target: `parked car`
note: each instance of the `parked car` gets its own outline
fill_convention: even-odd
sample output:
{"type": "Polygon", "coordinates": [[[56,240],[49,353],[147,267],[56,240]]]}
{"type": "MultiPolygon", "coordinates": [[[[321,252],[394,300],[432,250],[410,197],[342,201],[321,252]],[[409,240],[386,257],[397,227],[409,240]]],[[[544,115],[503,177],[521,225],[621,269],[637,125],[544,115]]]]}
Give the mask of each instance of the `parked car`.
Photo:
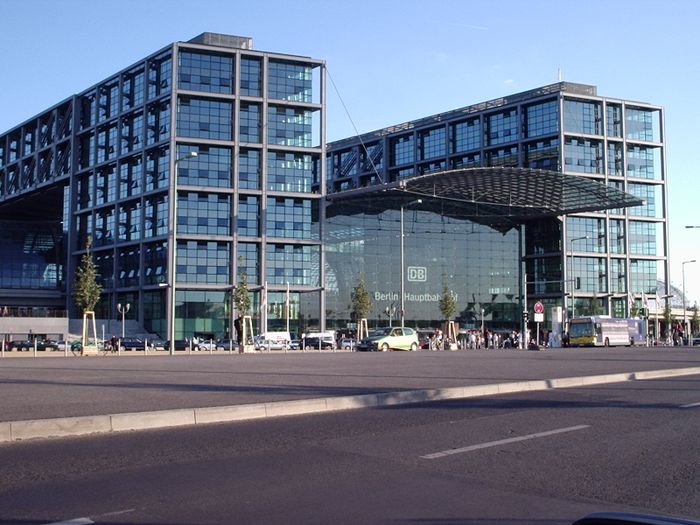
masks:
{"type": "Polygon", "coordinates": [[[326,338],[312,337],[307,337],[302,340],[302,346],[306,349],[318,350],[319,349],[335,349],[335,342],[326,338]]]}
{"type": "Polygon", "coordinates": [[[56,341],[40,339],[33,340],[12,341],[7,348],[22,351],[30,351],[34,350],[36,344],[36,350],[47,351],[58,350],[58,346],[56,341]]]}
{"type": "Polygon", "coordinates": [[[338,347],[344,350],[351,350],[355,348],[357,344],[356,340],[353,338],[341,338],[338,344],[338,347]]]}
{"type": "Polygon", "coordinates": [[[700,335],[696,335],[692,337],[691,341],[691,345],[694,346],[700,346],[700,335]]]}
{"type": "Polygon", "coordinates": [[[144,350],[146,347],[146,343],[144,340],[137,338],[125,338],[120,340],[120,345],[122,350],[144,350]]]}
{"type": "MultiPolygon", "coordinates": [[[[177,351],[182,350],[182,351],[190,349],[190,339],[181,339],[179,340],[175,340],[174,345],[174,350],[177,351]]],[[[192,351],[199,351],[199,345],[194,342],[191,346],[192,351]]],[[[169,351],[170,349],[170,341],[166,341],[165,349],[169,351]]]]}
{"type": "Polygon", "coordinates": [[[290,341],[289,348],[291,350],[296,350],[300,349],[301,345],[301,340],[299,339],[294,339],[290,341]]]}
{"type": "Polygon", "coordinates": [[[231,339],[221,339],[216,342],[216,350],[233,351],[238,351],[239,347],[238,341],[231,339]]]}
{"type": "Polygon", "coordinates": [[[255,339],[255,346],[256,350],[264,350],[268,351],[273,350],[283,350],[288,349],[288,344],[285,342],[280,340],[260,339],[255,339]]]}
{"type": "Polygon", "coordinates": [[[149,347],[150,347],[155,350],[165,350],[166,348],[166,341],[165,341],[161,339],[148,339],[149,347]]]}
{"type": "Polygon", "coordinates": [[[406,327],[389,327],[374,331],[368,338],[363,339],[358,346],[358,350],[365,351],[409,350],[414,351],[418,349],[419,345],[418,336],[414,329],[406,327]]]}
{"type": "Polygon", "coordinates": [[[199,349],[205,351],[212,351],[217,349],[217,342],[213,340],[200,340],[198,344],[199,349]]]}

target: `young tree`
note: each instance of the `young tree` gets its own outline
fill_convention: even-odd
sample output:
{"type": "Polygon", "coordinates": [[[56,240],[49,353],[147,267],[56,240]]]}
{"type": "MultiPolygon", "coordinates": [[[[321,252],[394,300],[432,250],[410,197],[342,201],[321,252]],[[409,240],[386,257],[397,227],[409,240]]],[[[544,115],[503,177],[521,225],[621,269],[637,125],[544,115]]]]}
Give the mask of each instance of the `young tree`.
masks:
{"type": "Polygon", "coordinates": [[[668,301],[663,312],[663,316],[666,328],[666,336],[669,340],[671,336],[673,319],[671,307],[668,301]]]}
{"type": "Polygon", "coordinates": [[[100,285],[97,281],[97,269],[91,255],[92,240],[91,236],[88,236],[85,247],[87,252],[82,256],[80,267],[76,271],[76,279],[74,289],[74,297],[75,303],[80,312],[94,311],[95,306],[99,300],[102,289],[100,285]]]}
{"type": "Polygon", "coordinates": [[[246,272],[241,270],[239,273],[239,282],[233,289],[232,300],[238,315],[241,316],[245,315],[249,312],[251,304],[247,280],[247,276],[246,272]]]}
{"type": "Polygon", "coordinates": [[[251,303],[247,280],[247,274],[242,268],[243,257],[239,257],[238,285],[234,286],[231,298],[237,316],[234,320],[234,327],[236,331],[238,341],[241,345],[245,343],[243,335],[243,317],[250,311],[251,303]]]}
{"type": "Polygon", "coordinates": [[[364,279],[364,274],[360,273],[358,276],[358,280],[356,285],[351,292],[351,311],[356,321],[367,318],[371,310],[372,304],[370,295],[366,287],[364,279]]]}
{"type": "Polygon", "coordinates": [[[440,311],[445,321],[449,321],[453,320],[457,307],[454,294],[447,284],[446,282],[443,286],[443,291],[441,297],[439,301],[439,305],[440,311]]]}

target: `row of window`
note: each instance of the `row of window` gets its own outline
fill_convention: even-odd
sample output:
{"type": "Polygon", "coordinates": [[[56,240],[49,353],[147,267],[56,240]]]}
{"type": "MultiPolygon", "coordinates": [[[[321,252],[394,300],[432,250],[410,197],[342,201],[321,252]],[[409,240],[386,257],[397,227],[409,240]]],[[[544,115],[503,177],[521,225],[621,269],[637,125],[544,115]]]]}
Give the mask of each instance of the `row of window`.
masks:
{"type": "MultiPolygon", "coordinates": [[[[168,261],[167,242],[156,242],[120,249],[116,252],[96,250],[93,255],[99,282],[104,288],[119,288],[140,286],[143,278],[143,285],[158,285],[168,281],[168,261]]],[[[211,241],[177,241],[177,283],[182,284],[231,284],[231,243],[211,241]]],[[[269,284],[287,284],[310,286],[318,286],[320,246],[303,246],[268,243],[266,249],[266,279],[269,284]]],[[[237,243],[238,259],[236,272],[246,274],[248,285],[259,285],[261,263],[260,256],[260,245],[255,243],[237,243]]],[[[25,280],[31,275],[28,271],[25,280]]],[[[14,271],[9,268],[5,272],[14,271]]]]}
{"type": "MultiPolygon", "coordinates": [[[[477,152],[453,156],[450,160],[450,168],[463,168],[481,166],[516,167],[521,166],[537,169],[559,170],[560,143],[558,138],[548,138],[522,144],[522,149],[514,144],[486,150],[483,154],[477,152]]],[[[661,147],[627,144],[626,155],[622,143],[612,143],[608,144],[607,166],[609,175],[658,180],[663,178],[661,147]]],[[[413,164],[419,161],[419,174],[446,168],[445,161],[438,158],[445,156],[444,127],[427,133],[419,135],[419,147],[416,151],[414,135],[401,136],[391,141],[391,165],[413,164]],[[436,160],[428,161],[420,153],[429,150],[435,153],[436,160]]],[[[595,139],[567,137],[564,143],[564,172],[605,175],[604,142],[595,139]]],[[[334,179],[356,176],[361,165],[363,172],[382,168],[382,156],[378,155],[379,162],[372,165],[361,159],[368,156],[364,152],[362,157],[357,154],[357,147],[328,155],[327,164],[329,175],[334,179]]],[[[416,173],[411,168],[402,168],[402,176],[416,173]]],[[[379,145],[373,144],[372,149],[382,151],[379,145]]]]}
{"type": "MultiPolygon", "coordinates": [[[[178,89],[230,94],[234,94],[235,78],[234,72],[235,66],[234,57],[230,55],[188,51],[179,52],[178,89]]],[[[268,63],[268,75],[267,98],[300,102],[312,102],[313,78],[313,65],[271,59],[268,63]]],[[[246,96],[262,97],[262,58],[245,55],[241,57],[240,94],[246,96]]]]}
{"type": "MultiPolygon", "coordinates": [[[[77,211],[135,196],[160,188],[167,189],[169,178],[169,156],[167,148],[161,147],[146,151],[144,156],[139,155],[125,158],[116,163],[111,163],[76,177],[77,211]]],[[[182,159],[188,152],[197,152],[198,156],[180,161],[177,167],[179,186],[185,185],[227,188],[233,187],[232,162],[233,152],[231,148],[208,146],[180,145],[178,149],[178,158],[182,159]]],[[[318,180],[317,157],[307,154],[283,152],[267,152],[268,175],[266,188],[271,191],[310,193],[318,180]]],[[[239,157],[239,188],[261,190],[261,151],[241,149],[239,157]]],[[[11,194],[36,181],[29,176],[20,184],[19,170],[8,170],[7,175],[0,171],[0,195],[11,194]]],[[[69,158],[68,152],[58,152],[61,159],[69,158]]]]}
{"type": "Polygon", "coordinates": [[[609,224],[609,235],[606,235],[605,218],[567,217],[566,252],[607,253],[606,243],[609,243],[609,251],[613,254],[626,254],[628,249],[631,255],[657,255],[661,256],[665,255],[664,234],[664,223],[656,222],[629,221],[626,229],[625,221],[610,219],[609,224]]]}
{"type": "MultiPolygon", "coordinates": [[[[83,246],[89,234],[93,236],[95,246],[111,245],[116,242],[126,242],[168,234],[168,203],[166,195],[156,195],[145,199],[122,203],[116,207],[111,206],[97,209],[93,219],[91,214],[80,214],[77,220],[77,233],[79,245],[83,246]]],[[[191,192],[178,192],[177,232],[181,234],[229,236],[233,234],[234,219],[232,215],[231,196],[226,194],[191,192]]],[[[319,201],[299,198],[267,197],[265,231],[268,236],[304,240],[319,240],[319,201]]],[[[260,197],[252,195],[240,195],[237,221],[237,235],[259,237],[262,225],[260,218],[260,197]]]]}

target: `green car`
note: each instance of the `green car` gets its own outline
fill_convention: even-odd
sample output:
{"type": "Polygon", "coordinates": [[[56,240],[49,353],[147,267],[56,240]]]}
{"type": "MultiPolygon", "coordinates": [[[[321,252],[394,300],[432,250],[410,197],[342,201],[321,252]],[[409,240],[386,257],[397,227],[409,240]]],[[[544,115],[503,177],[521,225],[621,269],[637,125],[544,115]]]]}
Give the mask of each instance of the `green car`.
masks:
{"type": "Polygon", "coordinates": [[[358,344],[357,349],[361,351],[376,351],[405,350],[416,351],[419,347],[419,342],[417,333],[414,329],[406,327],[389,327],[374,331],[368,338],[364,339],[358,344]]]}

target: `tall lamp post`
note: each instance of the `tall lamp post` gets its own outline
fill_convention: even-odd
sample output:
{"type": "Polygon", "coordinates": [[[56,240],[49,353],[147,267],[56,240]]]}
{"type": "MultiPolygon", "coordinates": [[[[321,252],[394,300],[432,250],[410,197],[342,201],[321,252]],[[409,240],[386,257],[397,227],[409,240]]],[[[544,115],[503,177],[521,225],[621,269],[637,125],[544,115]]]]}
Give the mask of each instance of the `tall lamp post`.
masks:
{"type": "Polygon", "coordinates": [[[405,282],[405,274],[404,261],[405,257],[404,238],[404,208],[414,204],[421,204],[423,199],[417,199],[404,204],[402,203],[400,207],[400,320],[401,326],[403,329],[405,318],[405,300],[404,296],[405,282]]]}
{"type": "Polygon", "coordinates": [[[125,306],[118,302],[117,306],[117,310],[122,316],[122,341],[125,337],[125,315],[130,309],[130,303],[126,303],[125,306]]]}
{"type": "Polygon", "coordinates": [[[191,151],[174,161],[174,166],[172,186],[172,213],[171,236],[170,241],[171,247],[170,252],[170,294],[169,345],[169,351],[170,355],[174,355],[175,345],[176,295],[176,264],[177,238],[177,188],[178,166],[181,161],[197,157],[197,151],[191,151]]]}
{"type": "Polygon", "coordinates": [[[570,278],[571,286],[572,314],[571,319],[575,318],[575,292],[576,284],[575,280],[574,271],[573,260],[574,262],[573,253],[573,242],[590,238],[587,234],[586,236],[582,236],[573,238],[569,240],[570,248],[570,257],[571,263],[570,267],[571,279],[570,278]]]}
{"type": "Polygon", "coordinates": [[[696,259],[682,262],[682,284],[683,288],[682,292],[683,298],[682,296],[683,302],[683,330],[684,338],[688,338],[689,336],[686,321],[686,304],[685,281],[685,268],[684,270],[686,264],[695,263],[696,259]]]}

